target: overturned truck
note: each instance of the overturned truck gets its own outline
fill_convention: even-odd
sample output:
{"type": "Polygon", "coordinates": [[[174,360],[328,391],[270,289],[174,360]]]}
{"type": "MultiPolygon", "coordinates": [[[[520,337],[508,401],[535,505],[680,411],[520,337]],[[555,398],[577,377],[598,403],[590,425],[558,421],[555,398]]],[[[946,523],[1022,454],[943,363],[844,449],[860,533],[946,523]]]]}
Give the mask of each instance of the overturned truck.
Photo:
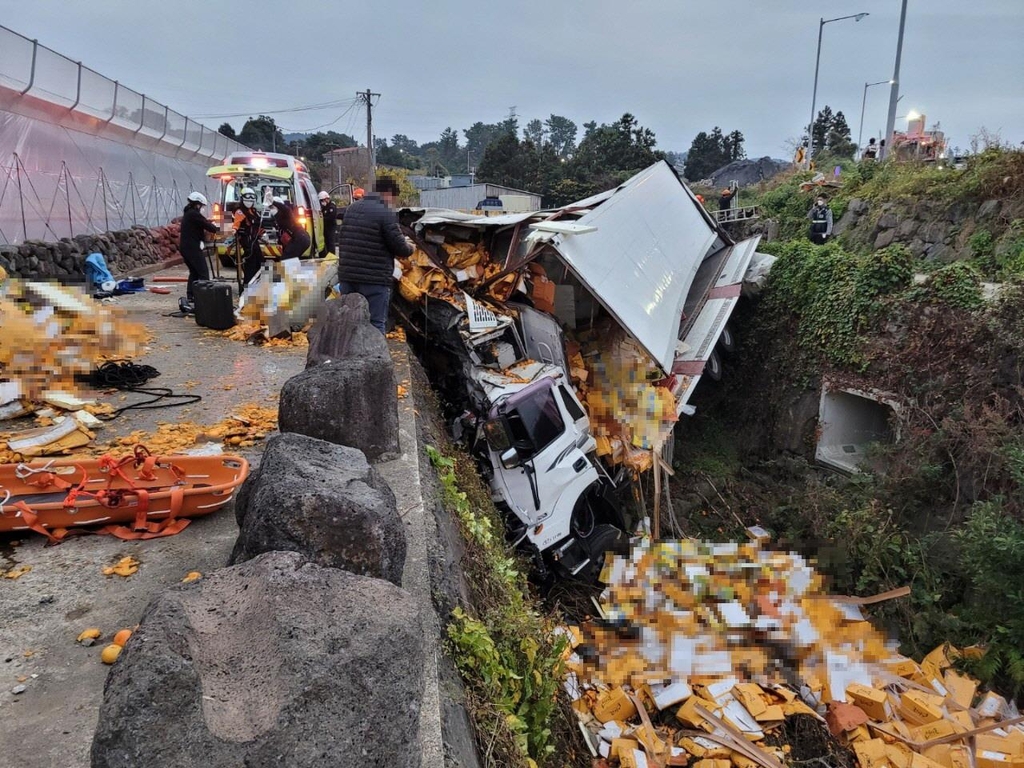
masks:
{"type": "Polygon", "coordinates": [[[612,190],[555,210],[484,217],[433,209],[403,211],[401,222],[418,247],[411,257],[402,261],[395,308],[410,333],[423,340],[423,358],[444,398],[454,434],[478,461],[498,506],[506,513],[509,537],[533,557],[538,573],[592,580],[600,573],[605,552],[622,547],[633,525],[624,511],[635,480],[656,465],[686,407],[699,380],[717,367],[716,346],[728,341],[727,325],[755,256],[758,237],[736,243],[719,228],[667,162],[658,162],[612,190]]]}

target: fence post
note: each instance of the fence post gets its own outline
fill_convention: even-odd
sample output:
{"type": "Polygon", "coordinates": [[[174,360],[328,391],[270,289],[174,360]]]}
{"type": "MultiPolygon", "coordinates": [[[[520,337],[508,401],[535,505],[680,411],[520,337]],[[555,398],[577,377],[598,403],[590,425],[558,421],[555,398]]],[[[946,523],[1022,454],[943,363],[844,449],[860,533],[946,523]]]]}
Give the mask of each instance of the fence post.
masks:
{"type": "Polygon", "coordinates": [[[129,172],[129,192],[132,201],[133,221],[133,225],[137,224],[136,209],[136,191],[132,172],[129,172]]]}
{"type": "Polygon", "coordinates": [[[117,104],[117,100],[119,85],[119,81],[115,80],[114,83],[115,87],[114,92],[110,118],[106,121],[105,125],[107,125],[113,120],[116,115],[117,104]]]}
{"type": "Polygon", "coordinates": [[[108,232],[110,231],[108,214],[106,180],[102,167],[100,167],[100,180],[103,196],[103,205],[105,225],[105,231],[108,232]]]}
{"type": "Polygon", "coordinates": [[[19,197],[20,209],[23,228],[23,241],[28,239],[27,236],[27,227],[23,192],[21,178],[21,163],[20,158],[17,153],[13,153],[15,160],[17,176],[17,182],[19,197]]]}
{"type": "Polygon", "coordinates": [[[66,162],[62,160],[62,169],[65,180],[65,186],[69,227],[69,236],[74,238],[70,200],[70,188],[71,184],[70,179],[70,173],[67,167],[66,162]]]}
{"type": "Polygon", "coordinates": [[[28,85],[19,95],[23,96],[32,88],[36,71],[36,67],[38,44],[38,40],[36,39],[32,41],[33,44],[30,79],[28,85]]]}
{"type": "Polygon", "coordinates": [[[81,94],[82,70],[82,63],[80,60],[77,64],[77,78],[76,99],[69,109],[69,111],[74,111],[79,103],[81,94]]]}

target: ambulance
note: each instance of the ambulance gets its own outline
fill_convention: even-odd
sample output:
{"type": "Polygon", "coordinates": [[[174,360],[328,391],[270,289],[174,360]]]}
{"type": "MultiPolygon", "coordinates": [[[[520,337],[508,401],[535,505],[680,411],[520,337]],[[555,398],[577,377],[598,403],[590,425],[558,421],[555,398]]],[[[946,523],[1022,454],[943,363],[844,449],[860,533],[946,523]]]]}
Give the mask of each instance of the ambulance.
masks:
{"type": "Polygon", "coordinates": [[[313,258],[325,247],[323,218],[316,190],[305,162],[290,155],[253,151],[241,151],[229,155],[222,164],[208,169],[207,176],[221,181],[219,194],[212,204],[212,220],[222,229],[216,239],[216,251],[221,264],[229,269],[236,266],[236,251],[233,224],[234,213],[240,206],[241,191],[247,187],[252,188],[257,194],[257,210],[261,213],[265,239],[262,248],[266,258],[279,258],[281,251],[277,229],[269,210],[272,197],[279,196],[289,201],[295,206],[300,223],[304,225],[311,238],[311,247],[302,258],[313,258]]]}

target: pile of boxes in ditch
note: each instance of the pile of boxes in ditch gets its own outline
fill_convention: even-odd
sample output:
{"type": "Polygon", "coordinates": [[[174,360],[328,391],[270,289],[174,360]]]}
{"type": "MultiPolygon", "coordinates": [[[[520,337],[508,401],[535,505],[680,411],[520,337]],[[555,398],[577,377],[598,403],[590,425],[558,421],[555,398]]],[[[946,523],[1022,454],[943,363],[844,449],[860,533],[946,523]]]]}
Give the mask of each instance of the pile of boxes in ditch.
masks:
{"type": "MultiPolygon", "coordinates": [[[[862,616],[859,600],[827,595],[824,579],[800,555],[764,549],[762,540],[740,545],[683,540],[641,544],[627,557],[609,558],[602,580],[607,586],[599,599],[600,619],[563,630],[568,639],[565,687],[592,753],[614,765],[635,768],[687,765],[699,768],[779,768],[788,763],[787,719],[799,716],[814,718],[855,754],[861,768],[1024,768],[1024,721],[1013,703],[992,692],[979,695],[977,681],[955,669],[955,658],[982,653],[979,649],[938,648],[918,663],[904,656],[862,616]]],[[[907,594],[899,589],[886,597],[907,594]]]]}

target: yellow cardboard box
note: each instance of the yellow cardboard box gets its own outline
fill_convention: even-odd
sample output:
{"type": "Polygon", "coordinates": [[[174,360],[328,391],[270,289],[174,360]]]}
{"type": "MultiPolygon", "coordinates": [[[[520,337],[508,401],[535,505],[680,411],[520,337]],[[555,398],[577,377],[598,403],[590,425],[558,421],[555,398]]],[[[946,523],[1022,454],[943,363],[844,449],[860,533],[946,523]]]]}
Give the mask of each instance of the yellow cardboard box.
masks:
{"type": "Polygon", "coordinates": [[[914,754],[907,746],[899,742],[891,744],[887,744],[885,748],[886,756],[890,764],[895,768],[910,768],[914,754]]]}
{"type": "Polygon", "coordinates": [[[851,683],[846,689],[848,700],[860,708],[872,719],[881,722],[886,722],[892,719],[892,708],[885,691],[874,688],[858,683],[851,683]]]}
{"type": "Polygon", "coordinates": [[[636,739],[621,737],[612,740],[610,750],[610,757],[614,759],[622,759],[623,754],[639,748],[639,743],[636,739]]]}
{"type": "Polygon", "coordinates": [[[945,768],[954,768],[952,757],[953,744],[941,744],[924,749],[922,754],[945,768]]]}
{"type": "Polygon", "coordinates": [[[886,749],[886,743],[881,739],[878,738],[865,741],[861,741],[853,743],[853,748],[861,768],[888,768],[889,764],[886,749]]]}
{"type": "Polygon", "coordinates": [[[888,671],[900,677],[911,678],[920,672],[920,667],[912,659],[902,656],[897,656],[882,662],[888,671]]]}
{"type": "Polygon", "coordinates": [[[942,706],[944,701],[943,697],[915,690],[903,692],[900,698],[899,710],[904,719],[912,725],[923,725],[943,718],[942,706]]]}
{"type": "Polygon", "coordinates": [[[702,717],[696,713],[696,706],[700,705],[706,710],[712,713],[716,713],[721,708],[717,704],[701,697],[697,695],[693,695],[676,711],[676,718],[690,727],[703,729],[711,732],[714,728],[702,717]]]}
{"type": "Polygon", "coordinates": [[[941,764],[940,764],[924,755],[917,753],[912,753],[912,759],[909,768],[942,768],[941,764]]]}
{"type": "Polygon", "coordinates": [[[949,692],[949,698],[959,705],[966,708],[970,707],[978,687],[978,681],[965,675],[959,673],[952,669],[947,669],[944,674],[944,680],[946,687],[949,692]]]}
{"type": "Polygon", "coordinates": [[[614,720],[628,721],[637,715],[636,707],[622,688],[614,688],[603,692],[599,695],[593,709],[593,713],[596,719],[603,723],[614,720]]]}
{"type": "Polygon", "coordinates": [[[957,726],[950,720],[942,719],[927,724],[911,728],[911,736],[914,741],[919,742],[926,742],[934,739],[952,735],[957,733],[957,726]]]}
{"type": "Polygon", "coordinates": [[[923,751],[924,756],[945,768],[972,768],[972,762],[969,748],[961,744],[943,744],[930,747],[923,751]]]}

